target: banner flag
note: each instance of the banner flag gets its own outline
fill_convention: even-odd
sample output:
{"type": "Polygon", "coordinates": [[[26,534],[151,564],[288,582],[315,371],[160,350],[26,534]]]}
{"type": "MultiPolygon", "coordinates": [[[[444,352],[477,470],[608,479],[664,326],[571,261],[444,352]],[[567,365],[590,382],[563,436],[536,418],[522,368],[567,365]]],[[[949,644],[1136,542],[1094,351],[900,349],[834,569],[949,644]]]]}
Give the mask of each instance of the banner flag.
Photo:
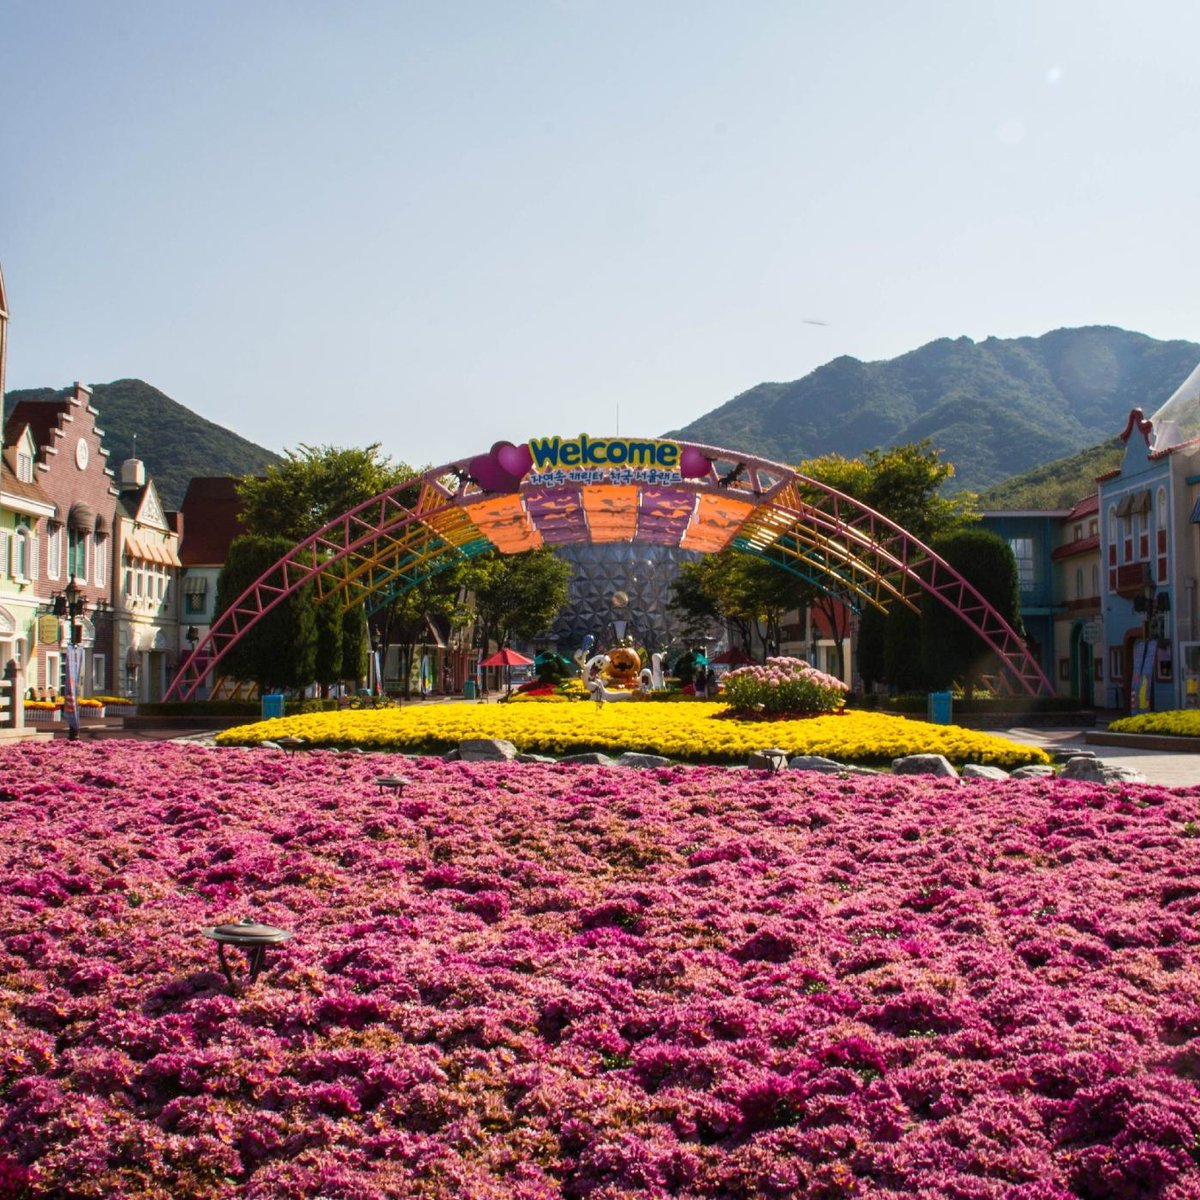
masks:
{"type": "Polygon", "coordinates": [[[64,716],[70,729],[77,732],[79,722],[77,701],[78,697],[79,678],[84,652],[84,646],[75,644],[68,644],[65,648],[64,716]]]}

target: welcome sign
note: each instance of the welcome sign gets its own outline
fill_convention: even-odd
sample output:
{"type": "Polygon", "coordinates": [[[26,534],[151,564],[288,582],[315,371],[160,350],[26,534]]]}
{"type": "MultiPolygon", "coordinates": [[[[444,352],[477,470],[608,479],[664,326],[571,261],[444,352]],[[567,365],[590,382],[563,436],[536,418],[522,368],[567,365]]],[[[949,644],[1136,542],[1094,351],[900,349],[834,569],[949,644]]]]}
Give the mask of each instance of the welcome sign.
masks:
{"type": "Polygon", "coordinates": [[[578,438],[567,440],[556,437],[530,440],[529,445],[535,470],[543,471],[560,467],[655,467],[674,471],[679,465],[681,447],[675,442],[637,440],[614,438],[594,438],[582,433],[578,438]]]}
{"type": "Polygon", "coordinates": [[[540,486],[601,483],[626,484],[635,482],[660,484],[706,477],[712,470],[712,461],[696,448],[674,442],[654,439],[610,438],[580,434],[577,438],[539,437],[521,445],[498,441],[487,454],[474,457],[469,464],[469,475],[484,491],[515,492],[528,475],[530,483],[540,486]]]}

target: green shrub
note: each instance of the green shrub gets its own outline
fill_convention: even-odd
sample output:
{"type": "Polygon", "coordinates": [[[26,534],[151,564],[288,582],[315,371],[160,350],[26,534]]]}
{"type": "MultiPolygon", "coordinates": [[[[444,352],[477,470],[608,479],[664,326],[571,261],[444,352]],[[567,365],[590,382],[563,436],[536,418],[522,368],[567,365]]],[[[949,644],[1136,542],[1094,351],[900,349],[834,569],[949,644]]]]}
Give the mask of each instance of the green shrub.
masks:
{"type": "Polygon", "coordinates": [[[787,657],[771,657],[764,664],[742,667],[727,673],[723,678],[721,696],[736,712],[747,714],[761,712],[767,714],[795,713],[810,714],[837,711],[842,705],[847,686],[841,681],[816,669],[804,660],[787,657]]]}

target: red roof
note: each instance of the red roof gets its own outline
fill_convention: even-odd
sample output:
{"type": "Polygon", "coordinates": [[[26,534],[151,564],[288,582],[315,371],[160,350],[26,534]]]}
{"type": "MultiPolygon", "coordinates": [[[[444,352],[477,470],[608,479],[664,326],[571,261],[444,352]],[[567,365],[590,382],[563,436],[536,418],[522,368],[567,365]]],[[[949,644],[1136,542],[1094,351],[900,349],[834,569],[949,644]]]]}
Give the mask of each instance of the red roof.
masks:
{"type": "Polygon", "coordinates": [[[4,450],[0,466],[3,491],[10,495],[53,506],[54,501],[37,482],[26,482],[19,479],[15,470],[16,447],[9,447],[4,450]]]}
{"type": "Polygon", "coordinates": [[[238,480],[232,477],[203,477],[190,479],[180,510],[183,516],[183,536],[180,548],[180,558],[184,566],[217,566],[225,563],[231,542],[245,531],[238,519],[243,507],[236,491],[238,480]]]}

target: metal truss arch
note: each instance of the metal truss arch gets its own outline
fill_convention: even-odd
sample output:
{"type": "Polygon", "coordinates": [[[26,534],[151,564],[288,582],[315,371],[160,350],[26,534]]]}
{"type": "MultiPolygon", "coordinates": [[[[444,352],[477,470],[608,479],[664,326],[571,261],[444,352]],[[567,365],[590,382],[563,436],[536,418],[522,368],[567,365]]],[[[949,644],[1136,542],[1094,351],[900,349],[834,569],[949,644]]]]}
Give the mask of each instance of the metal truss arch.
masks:
{"type": "Polygon", "coordinates": [[[691,470],[632,469],[528,471],[520,477],[491,473],[484,455],[460,460],[414,476],[336,518],[298,544],[255,581],[215,621],[170,684],[166,698],[189,699],[205,684],[232,646],[290,594],[312,583],[317,602],[378,605],[460,561],[494,550],[506,553],[577,542],[642,542],[712,553],[730,546],[759,556],[812,582],[827,594],[884,609],[898,603],[916,609],[923,594],[955,611],[997,655],[1010,675],[1029,695],[1054,690],[1021,637],[968,581],[921,541],[875,510],[786,466],[715,447],[652,441],[635,443],[639,448],[669,445],[691,470]]]}

